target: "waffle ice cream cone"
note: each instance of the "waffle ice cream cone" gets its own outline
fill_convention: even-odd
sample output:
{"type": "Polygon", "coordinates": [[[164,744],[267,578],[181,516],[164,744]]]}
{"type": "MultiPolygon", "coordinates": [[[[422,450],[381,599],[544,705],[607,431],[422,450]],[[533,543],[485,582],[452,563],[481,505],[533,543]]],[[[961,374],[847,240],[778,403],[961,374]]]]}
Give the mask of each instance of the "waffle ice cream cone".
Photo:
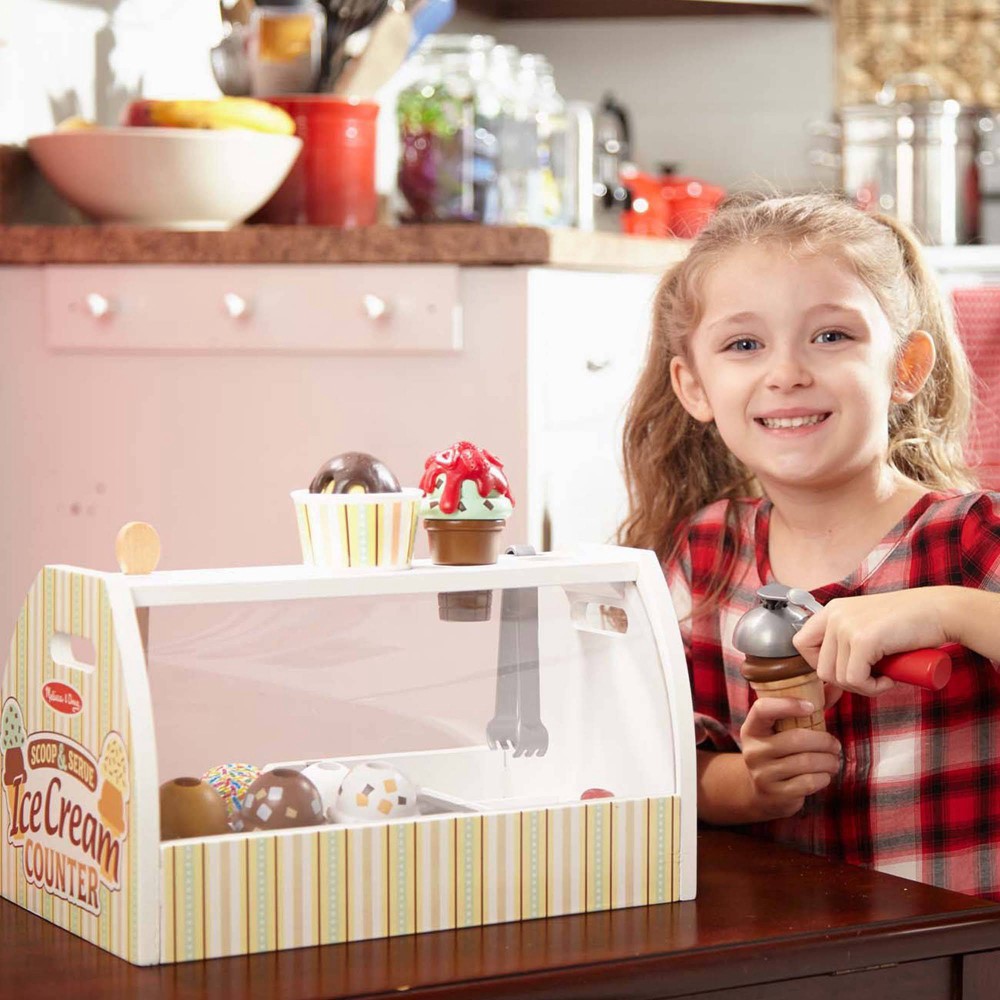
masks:
{"type": "Polygon", "coordinates": [[[822,682],[816,673],[802,657],[769,658],[748,656],[743,667],[743,674],[759,697],[770,697],[798,699],[810,702],[816,709],[810,716],[781,719],[774,725],[777,732],[798,728],[805,728],[826,732],[824,717],[825,696],[822,682]]]}
{"type": "Polygon", "coordinates": [[[103,786],[98,802],[98,812],[104,825],[117,836],[123,836],[126,827],[124,802],[128,798],[127,761],[126,749],[119,735],[112,732],[106,737],[99,765],[100,772],[103,779],[103,786]]]}
{"type": "Polygon", "coordinates": [[[826,731],[823,708],[825,699],[822,680],[811,670],[808,675],[767,682],[751,682],[751,686],[759,697],[774,697],[800,699],[810,702],[816,707],[816,711],[806,717],[791,718],[779,720],[775,725],[776,732],[796,728],[806,728],[822,732],[826,731]]]}

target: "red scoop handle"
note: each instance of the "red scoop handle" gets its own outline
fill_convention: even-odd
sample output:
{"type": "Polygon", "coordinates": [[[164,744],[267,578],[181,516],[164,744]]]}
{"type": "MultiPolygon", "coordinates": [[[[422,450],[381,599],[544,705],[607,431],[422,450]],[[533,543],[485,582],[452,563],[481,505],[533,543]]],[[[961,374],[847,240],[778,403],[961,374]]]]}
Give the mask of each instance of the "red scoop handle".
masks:
{"type": "Polygon", "coordinates": [[[957,644],[950,644],[940,648],[926,648],[889,655],[875,664],[872,673],[888,677],[895,681],[937,691],[943,688],[951,678],[952,664],[951,656],[962,648],[957,644]]]}

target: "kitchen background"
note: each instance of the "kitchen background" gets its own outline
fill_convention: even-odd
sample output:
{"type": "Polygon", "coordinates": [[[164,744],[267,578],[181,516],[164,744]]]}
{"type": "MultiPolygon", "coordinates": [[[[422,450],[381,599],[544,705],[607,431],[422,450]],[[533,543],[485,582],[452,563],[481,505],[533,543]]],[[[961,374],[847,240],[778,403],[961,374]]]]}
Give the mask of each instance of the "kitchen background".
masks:
{"type": "MultiPolygon", "coordinates": [[[[809,162],[809,122],[828,117],[835,99],[833,22],[826,16],[723,16],[505,22],[461,10],[446,31],[484,31],[527,52],[543,52],[552,62],[559,91],[565,98],[597,102],[608,89],[632,112],[637,157],[649,168],[661,161],[677,163],[683,171],[728,187],[756,179],[790,187],[809,186],[819,176],[809,162]]],[[[213,96],[218,93],[205,54],[218,41],[221,29],[217,5],[209,0],[18,0],[0,12],[0,142],[16,142],[49,128],[72,113],[114,124],[131,97],[213,96]]],[[[384,190],[395,165],[389,150],[380,165],[380,186],[384,190]]]]}
{"type": "MultiPolygon", "coordinates": [[[[604,217],[597,233],[509,226],[238,226],[228,231],[184,233],[153,227],[92,227],[51,197],[36,203],[4,182],[3,158],[26,160],[21,144],[73,116],[115,126],[133,99],[218,97],[207,53],[224,35],[216,0],[21,0],[0,5],[0,285],[0,507],[7,529],[0,537],[0,635],[41,564],[62,563],[113,569],[113,538],[122,522],[141,518],[157,526],[164,541],[163,568],[282,564],[301,558],[289,490],[307,485],[318,463],[349,448],[375,452],[407,484],[416,483],[425,454],[466,436],[503,458],[518,502],[504,541],[555,547],[610,539],[625,505],[619,463],[621,415],[643,357],[651,296],[664,267],[687,252],[685,240],[622,235],[620,213],[604,217]]],[[[763,184],[790,191],[837,184],[837,139],[820,128],[843,102],[869,105],[889,75],[930,70],[946,94],[984,108],[966,115],[962,168],[991,188],[992,108],[1000,107],[995,0],[838,3],[830,12],[801,3],[790,13],[731,14],[739,5],[663,0],[661,7],[702,16],[511,19],[484,15],[484,2],[460,9],[446,32],[487,32],[504,44],[549,58],[562,97],[597,105],[609,92],[629,112],[634,163],[650,175],[664,164],[719,190],[763,184]]],[[[186,735],[168,742],[171,768],[194,768],[192,689],[199,691],[200,728],[219,737],[215,705],[240,697],[238,717],[277,694],[281,663],[257,656],[251,669],[229,650],[218,662],[199,661],[198,641],[171,640],[169,615],[151,626],[162,670],[151,671],[159,723],[186,735]],[[234,696],[231,680],[236,671],[249,682],[234,696]]],[[[980,382],[976,458],[988,483],[1000,486],[1000,281],[1000,246],[947,246],[976,236],[974,224],[957,236],[954,223],[930,257],[949,291],[980,382]]],[[[406,72],[382,89],[376,174],[380,192],[392,195],[399,148],[392,105],[406,72]]],[[[405,675],[411,660],[404,642],[381,636],[359,639],[335,663],[347,679],[365,657],[388,655],[405,675]]],[[[113,159],[98,180],[105,195],[137,188],[148,202],[159,191],[169,211],[176,193],[153,167],[130,185],[113,159]]],[[[302,677],[294,705],[302,739],[321,739],[329,723],[317,706],[325,693],[312,675],[302,677]]],[[[406,685],[372,706],[400,721],[415,711],[406,685]]],[[[955,183],[956,157],[951,158],[951,196],[931,198],[934,207],[976,204],[976,190],[955,183]]],[[[894,209],[896,188],[865,182],[855,191],[894,209]]],[[[215,186],[234,190],[258,158],[247,154],[215,186]]],[[[615,10],[659,10],[659,0],[614,0],[615,10]]],[[[925,108],[920,127],[934,128],[954,107],[925,108]]],[[[254,634],[236,614],[234,630],[253,658],[254,634]]],[[[270,640],[281,627],[293,633],[297,624],[276,614],[270,640]]],[[[895,105],[882,118],[907,118],[895,105]]]]}

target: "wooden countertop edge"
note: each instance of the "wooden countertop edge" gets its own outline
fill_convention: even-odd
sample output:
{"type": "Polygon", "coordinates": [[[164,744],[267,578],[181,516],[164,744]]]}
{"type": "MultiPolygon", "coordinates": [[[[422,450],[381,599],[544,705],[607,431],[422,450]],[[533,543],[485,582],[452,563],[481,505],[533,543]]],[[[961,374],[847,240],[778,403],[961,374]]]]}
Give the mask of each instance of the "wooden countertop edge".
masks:
{"type": "Polygon", "coordinates": [[[544,265],[595,270],[660,271],[685,256],[687,241],[526,227],[442,224],[425,226],[375,226],[353,230],[303,226],[242,226],[226,231],[187,232],[119,226],[0,225],[0,265],[38,266],[48,264],[369,264],[432,263],[466,266],[544,265]]]}
{"type": "Polygon", "coordinates": [[[1000,904],[930,919],[920,918],[886,922],[892,929],[886,937],[886,923],[828,933],[808,932],[796,943],[783,938],[780,948],[769,949],[767,939],[695,950],[640,955],[628,960],[586,962],[479,979],[407,987],[406,995],[432,1000],[458,997],[497,1000],[513,1000],[536,995],[571,997],[576,1000],[664,1000],[676,997],[688,997],[704,991],[706,963],[713,969],[711,996],[725,990],[781,983],[796,979],[855,972],[997,949],[1000,944],[1000,904]],[[850,968],[844,966],[844,948],[850,948],[850,968]],[[567,976],[578,976],[569,988],[567,976]]]}

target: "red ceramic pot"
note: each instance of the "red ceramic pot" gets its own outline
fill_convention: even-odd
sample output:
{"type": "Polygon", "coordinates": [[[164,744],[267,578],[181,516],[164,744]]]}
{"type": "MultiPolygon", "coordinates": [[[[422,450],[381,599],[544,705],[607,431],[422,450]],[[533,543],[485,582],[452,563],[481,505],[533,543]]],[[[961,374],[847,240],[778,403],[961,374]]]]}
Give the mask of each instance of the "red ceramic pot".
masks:
{"type": "Polygon", "coordinates": [[[304,143],[298,159],[283,184],[250,221],[277,224],[305,224],[350,228],[372,225],[378,216],[375,177],[376,122],[379,107],[373,103],[316,94],[267,97],[267,101],[286,110],[295,121],[297,134],[304,143]]]}

